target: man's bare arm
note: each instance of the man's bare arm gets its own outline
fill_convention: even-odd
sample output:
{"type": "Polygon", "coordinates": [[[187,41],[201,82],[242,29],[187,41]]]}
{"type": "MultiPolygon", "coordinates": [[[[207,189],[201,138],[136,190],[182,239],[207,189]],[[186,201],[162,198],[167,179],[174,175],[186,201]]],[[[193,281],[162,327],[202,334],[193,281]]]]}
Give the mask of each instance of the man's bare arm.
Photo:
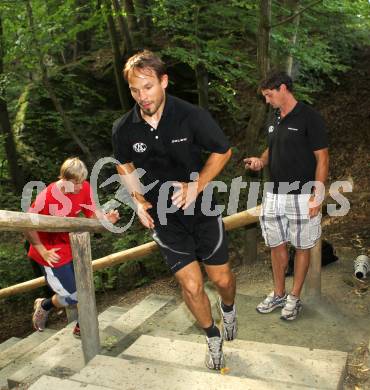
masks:
{"type": "Polygon", "coordinates": [[[117,171],[120,176],[121,181],[131,196],[137,208],[137,212],[141,222],[145,227],[150,228],[154,228],[154,222],[147,210],[153,207],[144,197],[142,185],[140,181],[138,176],[135,171],[136,169],[133,163],[127,163],[125,164],[117,165],[117,171]]]}
{"type": "Polygon", "coordinates": [[[230,158],[232,154],[231,148],[228,151],[222,154],[218,153],[211,153],[206,162],[203,168],[199,174],[198,180],[191,182],[186,183],[180,182],[174,182],[174,187],[178,189],[172,197],[173,204],[179,208],[185,209],[196,200],[197,196],[202,192],[209,182],[211,182],[222,170],[230,158]]]}

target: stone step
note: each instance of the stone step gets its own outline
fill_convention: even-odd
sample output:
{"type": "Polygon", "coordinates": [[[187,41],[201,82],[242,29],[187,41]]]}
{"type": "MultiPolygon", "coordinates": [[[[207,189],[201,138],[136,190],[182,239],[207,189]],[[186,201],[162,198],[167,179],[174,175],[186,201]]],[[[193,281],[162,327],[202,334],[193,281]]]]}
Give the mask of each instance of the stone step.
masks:
{"type": "MultiPolygon", "coordinates": [[[[39,356],[48,351],[53,349],[58,344],[63,345],[64,343],[67,348],[71,347],[71,340],[72,340],[74,347],[80,349],[80,342],[76,340],[72,337],[72,330],[74,326],[73,322],[61,330],[57,331],[47,329],[43,332],[35,332],[33,337],[40,338],[37,335],[45,336],[51,332],[51,336],[42,342],[42,340],[35,343],[24,353],[24,351],[16,356],[17,357],[0,370],[0,389],[8,386],[8,378],[12,386],[11,376],[19,370],[28,365],[39,356]]],[[[128,308],[113,306],[99,314],[99,328],[102,329],[108,325],[110,321],[114,321],[127,311],[128,308]]]]}
{"type": "MultiPolygon", "coordinates": [[[[189,310],[183,301],[178,307],[167,315],[162,318],[158,323],[158,328],[165,329],[171,331],[180,332],[178,333],[184,332],[190,328],[195,325],[196,321],[194,317],[189,310]]],[[[218,295],[216,291],[211,283],[207,282],[205,285],[205,290],[209,298],[212,308],[216,306],[218,295]]]]}
{"type": "Polygon", "coordinates": [[[282,384],[275,381],[267,381],[259,379],[243,378],[221,374],[217,372],[205,371],[199,371],[188,368],[185,368],[162,365],[152,361],[130,361],[106,356],[98,355],[93,359],[79,373],[74,375],[70,379],[87,384],[93,384],[99,386],[105,386],[114,389],[120,390],[124,389],[137,390],[217,390],[289,390],[314,390],[314,388],[298,386],[291,384],[282,384]]]}
{"type": "Polygon", "coordinates": [[[13,346],[19,341],[22,339],[16,337],[12,337],[0,344],[0,352],[2,352],[9,348],[13,346]]]}
{"type": "Polygon", "coordinates": [[[51,390],[49,389],[58,390],[67,390],[65,389],[72,390],[108,390],[112,388],[110,388],[101,386],[97,386],[92,384],[87,384],[67,379],[62,379],[54,377],[48,376],[43,376],[27,389],[29,390],[51,390]]]}
{"type": "MultiPolygon", "coordinates": [[[[9,389],[25,383],[32,383],[41,376],[47,374],[59,377],[67,377],[79,371],[84,365],[84,360],[81,345],[81,340],[73,337],[71,330],[74,324],[71,324],[62,331],[59,339],[51,345],[51,342],[46,350],[29,360],[22,362],[18,369],[7,376],[9,389]]],[[[100,339],[102,347],[113,338],[116,345],[160,309],[169,302],[172,298],[155,295],[151,295],[146,298],[124,314],[120,314],[118,309],[111,309],[105,317],[112,316],[113,322],[100,331],[100,339]]],[[[100,322],[101,326],[104,322],[100,322]]]]}
{"type": "MultiPolygon", "coordinates": [[[[230,376],[244,377],[274,381],[278,381],[302,386],[307,386],[317,389],[337,389],[342,384],[347,354],[342,352],[319,350],[310,350],[306,348],[277,345],[235,340],[234,342],[224,344],[224,350],[227,366],[230,370],[230,376]]],[[[144,335],[118,356],[127,359],[132,358],[159,361],[163,363],[204,370],[205,343],[203,337],[199,338],[199,342],[184,340],[185,336],[181,335],[183,339],[144,335]]]]}
{"type": "Polygon", "coordinates": [[[141,325],[146,321],[153,315],[163,307],[169,303],[173,298],[168,296],[162,296],[153,294],[148,296],[139,303],[118,318],[107,326],[106,330],[113,334],[117,334],[121,338],[125,335],[129,334],[141,325]]]}
{"type": "Polygon", "coordinates": [[[128,307],[114,306],[110,306],[110,307],[98,315],[99,328],[102,329],[106,328],[108,325],[116,320],[121,316],[126,313],[129,309],[128,307]]]}
{"type": "Polygon", "coordinates": [[[18,342],[14,345],[1,352],[0,353],[0,370],[14,361],[18,358],[34,348],[52,336],[58,331],[55,330],[47,329],[43,332],[35,332],[23,339],[18,342]]]}

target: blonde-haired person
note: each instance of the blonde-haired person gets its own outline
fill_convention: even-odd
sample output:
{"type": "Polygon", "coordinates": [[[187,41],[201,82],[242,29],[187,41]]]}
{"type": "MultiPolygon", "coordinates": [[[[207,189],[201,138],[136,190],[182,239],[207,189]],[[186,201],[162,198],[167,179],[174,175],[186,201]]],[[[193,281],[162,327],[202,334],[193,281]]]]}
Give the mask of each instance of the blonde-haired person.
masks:
{"type": "MultiPolygon", "coordinates": [[[[54,308],[60,308],[77,304],[77,296],[71,246],[68,232],[42,232],[30,231],[25,234],[31,245],[28,254],[29,258],[39,264],[45,276],[46,281],[55,294],[50,298],[39,298],[35,300],[32,320],[35,330],[43,331],[50,311],[54,308]]],[[[115,210],[105,214],[96,208],[92,195],[91,187],[87,180],[88,172],[85,164],[77,156],[64,161],[60,169],[59,180],[48,185],[36,198],[29,211],[37,214],[67,217],[78,217],[81,213],[88,218],[106,219],[113,223],[117,222],[120,214],[115,210]]],[[[78,321],[73,331],[74,336],[81,336],[78,321]]]]}

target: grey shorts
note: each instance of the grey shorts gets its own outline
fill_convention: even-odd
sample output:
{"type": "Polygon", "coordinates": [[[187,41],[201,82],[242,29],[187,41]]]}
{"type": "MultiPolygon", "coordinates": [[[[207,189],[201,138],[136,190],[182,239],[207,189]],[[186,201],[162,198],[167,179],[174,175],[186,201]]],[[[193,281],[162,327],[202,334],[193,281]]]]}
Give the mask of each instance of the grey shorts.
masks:
{"type": "Polygon", "coordinates": [[[321,213],[311,219],[309,216],[309,209],[308,204],[310,195],[306,194],[299,195],[291,194],[278,194],[266,193],[263,203],[260,221],[262,232],[266,245],[271,248],[281,245],[282,243],[289,242],[295,247],[299,249],[308,249],[313,247],[321,235],[321,213]]]}

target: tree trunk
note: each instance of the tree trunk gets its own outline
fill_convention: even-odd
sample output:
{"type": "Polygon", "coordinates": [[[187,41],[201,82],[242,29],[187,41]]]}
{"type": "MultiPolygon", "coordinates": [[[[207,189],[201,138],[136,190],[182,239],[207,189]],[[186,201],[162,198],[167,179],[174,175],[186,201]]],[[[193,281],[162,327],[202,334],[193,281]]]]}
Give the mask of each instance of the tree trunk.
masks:
{"type": "MultiPolygon", "coordinates": [[[[81,53],[89,51],[91,49],[91,45],[92,29],[77,32],[73,52],[73,59],[75,62],[81,53]]],[[[87,0],[75,0],[75,7],[79,10],[76,15],[76,24],[78,25],[82,23],[83,21],[88,19],[90,15],[90,2],[87,0]]]]}
{"type": "Polygon", "coordinates": [[[297,14],[300,2],[300,0],[287,0],[287,4],[291,10],[292,14],[297,16],[292,20],[293,30],[293,34],[290,40],[291,42],[288,58],[287,57],[286,70],[287,74],[291,76],[292,74],[293,64],[294,58],[293,60],[292,49],[296,44],[300,19],[300,14],[297,14]]]}
{"type": "Polygon", "coordinates": [[[117,33],[111,11],[110,5],[106,2],[104,5],[109,33],[112,48],[113,52],[113,60],[114,70],[116,82],[117,91],[119,96],[121,106],[124,111],[128,111],[130,106],[129,101],[128,95],[126,91],[125,85],[122,73],[123,63],[119,45],[119,41],[117,37],[117,33]]]}
{"type": "Polygon", "coordinates": [[[112,0],[113,6],[115,11],[117,15],[119,28],[120,29],[121,37],[124,43],[125,47],[124,53],[123,57],[128,57],[132,55],[133,51],[133,47],[132,40],[130,32],[126,18],[122,15],[122,9],[119,0],[112,0]]]}
{"type": "Polygon", "coordinates": [[[148,0],[135,0],[135,9],[137,10],[137,14],[139,21],[140,26],[142,26],[143,30],[144,39],[142,39],[146,42],[149,42],[151,35],[151,24],[150,7],[148,3],[148,0]]]}
{"type": "MultiPolygon", "coordinates": [[[[7,105],[5,98],[5,89],[3,90],[0,89],[0,128],[1,132],[4,136],[5,142],[5,152],[7,159],[9,169],[9,173],[14,189],[17,194],[21,194],[23,186],[23,174],[22,170],[18,165],[18,155],[15,141],[14,136],[10,122],[8,110],[7,105]]],[[[4,70],[3,60],[5,53],[3,41],[3,36],[2,19],[0,14],[0,76],[3,74],[4,70]]]]}
{"type": "Polygon", "coordinates": [[[208,84],[208,73],[204,65],[200,63],[198,63],[195,68],[195,72],[197,85],[198,95],[198,102],[199,106],[205,109],[209,108],[208,84]]]}
{"type": "Polygon", "coordinates": [[[88,160],[89,164],[93,163],[93,157],[89,149],[81,140],[75,132],[73,131],[71,122],[65,111],[52,86],[48,77],[47,69],[43,61],[43,56],[40,47],[39,43],[36,36],[34,23],[32,9],[31,5],[30,0],[26,0],[27,13],[34,45],[36,51],[38,56],[39,64],[42,75],[42,80],[43,84],[49,95],[49,96],[53,103],[56,110],[61,117],[65,130],[67,131],[78,146],[85,155],[88,160]]]}
{"type": "MultiPolygon", "coordinates": [[[[197,86],[198,96],[198,102],[199,106],[205,109],[209,109],[208,80],[208,72],[203,62],[198,62],[195,67],[195,73],[197,86]]],[[[201,7],[196,5],[196,9],[194,15],[194,26],[195,30],[194,33],[197,38],[199,37],[199,15],[201,11],[201,7]]],[[[201,49],[197,41],[196,41],[194,45],[195,46],[194,50],[199,60],[201,57],[201,49]]]]}
{"type": "Polygon", "coordinates": [[[132,0],[124,0],[124,6],[125,12],[127,16],[128,26],[131,33],[138,30],[138,26],[136,16],[134,5],[132,0]]]}
{"type": "MultiPolygon", "coordinates": [[[[257,62],[259,79],[262,79],[266,77],[269,70],[269,57],[271,13],[271,0],[259,0],[259,22],[257,34],[257,62]]],[[[265,103],[257,99],[252,109],[252,113],[246,131],[246,136],[247,144],[245,148],[247,156],[255,156],[257,153],[256,147],[259,135],[264,123],[266,116],[267,108],[265,103]]],[[[257,251],[257,227],[251,227],[246,230],[245,263],[251,263],[256,261],[257,251]]]]}

